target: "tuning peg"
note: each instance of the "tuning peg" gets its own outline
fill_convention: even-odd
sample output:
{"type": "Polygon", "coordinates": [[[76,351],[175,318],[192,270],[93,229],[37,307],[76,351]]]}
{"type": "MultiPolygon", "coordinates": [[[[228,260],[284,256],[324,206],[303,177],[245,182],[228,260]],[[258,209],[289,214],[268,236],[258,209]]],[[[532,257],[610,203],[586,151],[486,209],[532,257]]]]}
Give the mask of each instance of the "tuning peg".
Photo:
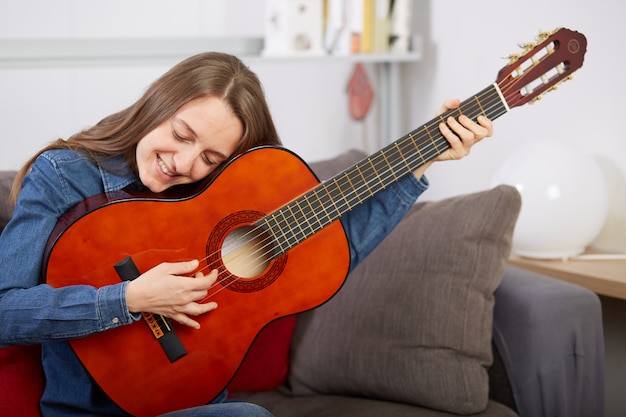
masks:
{"type": "Polygon", "coordinates": [[[513,53],[509,55],[508,54],[509,63],[511,64],[519,60],[522,55],[521,53],[513,53]]]}
{"type": "Polygon", "coordinates": [[[532,49],[536,47],[537,43],[533,42],[526,42],[528,43],[520,44],[519,47],[523,49],[527,52],[531,51],[532,49]]]}
{"type": "Polygon", "coordinates": [[[544,31],[540,31],[538,35],[538,38],[539,42],[542,42],[549,38],[554,32],[544,31]]]}

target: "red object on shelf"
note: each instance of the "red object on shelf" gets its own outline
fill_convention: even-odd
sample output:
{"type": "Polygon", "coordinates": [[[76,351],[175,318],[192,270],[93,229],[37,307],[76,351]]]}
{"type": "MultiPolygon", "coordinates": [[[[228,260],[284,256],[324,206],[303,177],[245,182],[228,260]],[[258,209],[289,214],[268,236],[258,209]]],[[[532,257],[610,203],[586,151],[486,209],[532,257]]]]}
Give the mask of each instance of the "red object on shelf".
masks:
{"type": "Polygon", "coordinates": [[[356,120],[362,120],[367,114],[371,106],[374,96],[373,89],[362,63],[357,63],[350,78],[348,88],[350,116],[356,120]]]}

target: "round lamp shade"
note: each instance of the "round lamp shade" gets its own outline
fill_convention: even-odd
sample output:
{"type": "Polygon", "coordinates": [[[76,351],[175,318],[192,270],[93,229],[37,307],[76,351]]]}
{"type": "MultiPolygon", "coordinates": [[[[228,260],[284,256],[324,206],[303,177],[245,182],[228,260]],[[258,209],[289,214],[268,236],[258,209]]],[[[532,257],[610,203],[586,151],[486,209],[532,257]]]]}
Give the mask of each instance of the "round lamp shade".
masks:
{"type": "Polygon", "coordinates": [[[544,259],[565,258],[580,254],[596,238],[603,226],[607,215],[608,205],[608,195],[602,171],[592,157],[566,143],[544,141],[527,143],[513,150],[512,154],[502,164],[492,178],[492,184],[508,184],[516,187],[522,198],[522,206],[513,237],[513,252],[519,256],[544,259]]]}

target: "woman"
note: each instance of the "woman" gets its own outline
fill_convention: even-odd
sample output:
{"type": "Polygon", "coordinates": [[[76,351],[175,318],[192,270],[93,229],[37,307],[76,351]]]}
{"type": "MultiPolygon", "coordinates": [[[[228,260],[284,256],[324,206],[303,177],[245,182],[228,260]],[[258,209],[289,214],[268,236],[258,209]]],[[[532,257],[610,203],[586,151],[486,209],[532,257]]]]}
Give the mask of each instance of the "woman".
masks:
{"type": "MultiPolygon", "coordinates": [[[[126,109],[104,119],[94,126],[69,138],[56,141],[35,155],[18,173],[12,192],[15,211],[0,240],[0,346],[42,343],[43,363],[47,383],[41,402],[43,416],[90,415],[127,415],[96,386],[70,347],[68,340],[132,323],[139,319],[139,312],[160,314],[192,328],[200,328],[194,317],[218,308],[214,302],[200,303],[217,278],[217,272],[195,274],[196,279],[186,279],[198,268],[199,260],[159,264],[132,281],[96,288],[84,285],[55,288],[39,283],[42,260],[47,240],[61,215],[88,197],[116,191],[139,190],[159,193],[176,186],[195,183],[207,177],[226,161],[254,146],[280,144],[259,80],[236,57],[219,53],[206,53],[191,57],[177,65],[152,84],[138,101],[126,109]]],[[[429,184],[423,176],[429,162],[342,218],[350,244],[352,268],[365,257],[400,220],[429,184]],[[375,234],[365,233],[367,222],[382,224],[375,234]]],[[[452,146],[436,159],[459,159],[466,155],[474,143],[492,134],[491,121],[481,116],[476,123],[461,115],[457,120],[451,118],[439,128],[452,146]]],[[[182,416],[268,416],[267,411],[255,405],[238,402],[227,402],[223,393],[209,405],[173,413],[182,416]]],[[[448,101],[441,111],[458,106],[458,101],[448,101]]]]}

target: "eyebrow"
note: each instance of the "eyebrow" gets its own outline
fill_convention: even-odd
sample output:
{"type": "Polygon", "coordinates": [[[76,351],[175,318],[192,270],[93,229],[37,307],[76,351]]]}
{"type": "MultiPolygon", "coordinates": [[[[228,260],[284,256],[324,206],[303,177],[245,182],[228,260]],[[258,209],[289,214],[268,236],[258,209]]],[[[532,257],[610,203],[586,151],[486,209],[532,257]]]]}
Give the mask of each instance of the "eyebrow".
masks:
{"type": "MultiPolygon", "coordinates": [[[[198,136],[191,126],[183,119],[175,115],[173,119],[181,123],[185,129],[189,131],[190,134],[197,140],[198,136]]],[[[216,155],[224,160],[228,159],[229,158],[222,153],[218,151],[214,150],[210,150],[208,151],[216,155]]]]}

